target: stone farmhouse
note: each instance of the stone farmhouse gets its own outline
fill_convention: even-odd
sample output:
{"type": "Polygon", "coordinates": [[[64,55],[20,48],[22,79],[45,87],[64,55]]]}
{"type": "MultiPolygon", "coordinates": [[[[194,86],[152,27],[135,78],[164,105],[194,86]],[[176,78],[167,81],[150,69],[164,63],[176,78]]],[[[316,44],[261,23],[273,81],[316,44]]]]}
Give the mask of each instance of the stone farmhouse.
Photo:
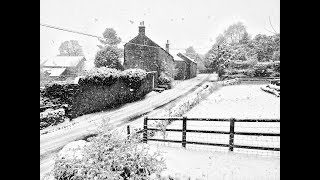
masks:
{"type": "Polygon", "coordinates": [[[134,68],[138,68],[146,70],[148,72],[152,71],[156,71],[159,76],[163,73],[170,77],[174,78],[175,63],[172,55],[150,39],[150,38],[146,36],[145,27],[142,21],[139,27],[139,32],[137,36],[128,42],[124,46],[124,69],[134,68]]]}
{"type": "Polygon", "coordinates": [[[169,42],[167,39],[166,49],[164,49],[146,36],[145,27],[143,22],[141,22],[139,28],[139,32],[137,36],[128,42],[124,46],[124,62],[123,64],[125,69],[134,68],[138,68],[146,70],[148,72],[152,71],[156,71],[159,76],[162,72],[172,78],[181,80],[193,78],[197,75],[197,63],[191,58],[186,56],[179,52],[169,53],[169,42]]]}

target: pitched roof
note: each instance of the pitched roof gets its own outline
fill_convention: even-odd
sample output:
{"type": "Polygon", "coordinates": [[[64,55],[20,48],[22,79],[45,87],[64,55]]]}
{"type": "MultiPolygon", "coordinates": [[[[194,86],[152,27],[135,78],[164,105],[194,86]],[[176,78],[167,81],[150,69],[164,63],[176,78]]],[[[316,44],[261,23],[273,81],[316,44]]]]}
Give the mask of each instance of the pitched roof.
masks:
{"type": "Polygon", "coordinates": [[[176,61],[184,61],[184,60],[176,54],[181,53],[179,51],[171,50],[169,52],[173,57],[175,62],[176,61]]]}
{"type": "Polygon", "coordinates": [[[192,62],[197,64],[197,62],[194,62],[196,61],[192,58],[181,53],[178,53],[178,57],[179,55],[184,57],[188,59],[192,62]]]}
{"type": "Polygon", "coordinates": [[[44,68],[45,71],[48,72],[50,77],[54,77],[59,76],[67,69],[65,68],[44,68]]]}
{"type": "Polygon", "coordinates": [[[44,67],[74,67],[78,65],[83,58],[84,60],[84,56],[55,56],[57,57],[50,58],[45,62],[43,64],[44,67]]]}

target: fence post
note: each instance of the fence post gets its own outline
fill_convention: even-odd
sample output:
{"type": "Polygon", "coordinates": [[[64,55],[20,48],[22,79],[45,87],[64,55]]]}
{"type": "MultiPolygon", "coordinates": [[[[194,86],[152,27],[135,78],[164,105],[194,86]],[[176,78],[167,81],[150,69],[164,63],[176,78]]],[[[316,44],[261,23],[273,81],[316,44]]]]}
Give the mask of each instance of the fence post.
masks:
{"type": "Polygon", "coordinates": [[[229,151],[233,151],[234,141],[234,128],[235,120],[236,119],[232,118],[230,120],[230,130],[229,145],[229,151]]]}
{"type": "Polygon", "coordinates": [[[143,142],[146,143],[147,143],[147,124],[148,118],[149,117],[145,116],[144,121],[144,125],[143,138],[143,142]]]}
{"type": "Polygon", "coordinates": [[[127,135],[130,136],[130,125],[127,125],[127,135]]]}
{"type": "Polygon", "coordinates": [[[187,117],[185,115],[183,118],[182,134],[182,147],[186,148],[186,131],[187,123],[186,125],[187,121],[187,117]]]}

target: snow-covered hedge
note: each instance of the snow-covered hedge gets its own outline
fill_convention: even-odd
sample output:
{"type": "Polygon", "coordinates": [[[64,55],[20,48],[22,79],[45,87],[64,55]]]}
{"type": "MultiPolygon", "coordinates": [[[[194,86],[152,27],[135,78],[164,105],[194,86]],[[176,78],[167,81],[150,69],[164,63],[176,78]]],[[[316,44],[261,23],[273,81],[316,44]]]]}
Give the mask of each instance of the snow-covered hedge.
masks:
{"type": "Polygon", "coordinates": [[[148,73],[144,70],[140,69],[127,69],[122,72],[120,78],[125,82],[127,86],[134,89],[138,89],[141,85],[144,79],[145,81],[147,74],[148,73]]]}
{"type": "Polygon", "coordinates": [[[233,79],[221,81],[219,83],[223,86],[233,85],[238,84],[240,83],[240,79],[236,78],[234,79],[233,79]]]}
{"type": "Polygon", "coordinates": [[[65,114],[65,110],[62,108],[54,110],[50,111],[47,111],[40,113],[40,130],[41,130],[47,127],[52,125],[56,125],[65,121],[66,117],[65,114]]]}
{"type": "Polygon", "coordinates": [[[78,83],[82,86],[102,85],[109,86],[115,83],[121,75],[121,71],[120,71],[116,69],[104,67],[99,67],[101,68],[95,68],[93,69],[85,75],[85,77],[79,79],[78,83]]]}

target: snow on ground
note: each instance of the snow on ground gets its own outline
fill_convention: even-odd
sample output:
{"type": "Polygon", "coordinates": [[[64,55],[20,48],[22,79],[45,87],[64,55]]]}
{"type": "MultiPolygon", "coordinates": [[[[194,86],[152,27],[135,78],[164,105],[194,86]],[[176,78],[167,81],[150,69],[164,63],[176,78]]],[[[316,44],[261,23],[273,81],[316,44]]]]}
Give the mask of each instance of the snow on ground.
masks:
{"type": "Polygon", "coordinates": [[[278,98],[261,90],[260,87],[263,85],[245,84],[247,85],[242,85],[226,86],[216,91],[205,100],[186,114],[186,116],[191,117],[230,118],[280,118],[280,98],[278,98]]]}
{"type": "MultiPolygon", "coordinates": [[[[205,179],[280,179],[280,152],[274,151],[256,150],[235,148],[233,152],[228,152],[228,147],[224,147],[197,145],[186,144],[187,150],[182,149],[180,143],[170,143],[149,141],[148,144],[156,146],[164,150],[165,154],[168,158],[166,162],[171,173],[194,174],[205,179]]],[[[227,86],[220,88],[211,95],[185,114],[189,118],[224,118],[279,119],[280,117],[280,98],[265,92],[260,89],[263,84],[258,85],[250,84],[241,85],[227,86]]],[[[234,139],[234,143],[238,145],[258,146],[269,147],[280,147],[280,137],[253,136],[235,135],[234,139]]],[[[280,133],[280,123],[246,122],[235,122],[235,132],[249,132],[280,133]]],[[[200,130],[204,130],[229,131],[230,126],[230,122],[187,121],[187,129],[200,130]]],[[[209,134],[191,133],[187,132],[187,141],[193,141],[229,144],[229,134],[209,134]]],[[[173,140],[182,140],[182,132],[166,132],[165,138],[173,140]]],[[[175,129],[182,129],[182,121],[175,121],[166,128],[175,129]]],[[[154,138],[163,139],[163,134],[158,133],[154,138]]]]}
{"type": "Polygon", "coordinates": [[[191,177],[191,179],[200,179],[217,180],[238,179],[255,180],[257,179],[262,180],[266,179],[271,180],[276,179],[280,179],[280,158],[262,157],[256,157],[244,154],[230,153],[214,152],[198,150],[186,150],[182,148],[178,148],[166,147],[157,146],[164,156],[166,162],[167,170],[161,174],[170,174],[170,175],[183,177],[184,176],[191,177]]]}

